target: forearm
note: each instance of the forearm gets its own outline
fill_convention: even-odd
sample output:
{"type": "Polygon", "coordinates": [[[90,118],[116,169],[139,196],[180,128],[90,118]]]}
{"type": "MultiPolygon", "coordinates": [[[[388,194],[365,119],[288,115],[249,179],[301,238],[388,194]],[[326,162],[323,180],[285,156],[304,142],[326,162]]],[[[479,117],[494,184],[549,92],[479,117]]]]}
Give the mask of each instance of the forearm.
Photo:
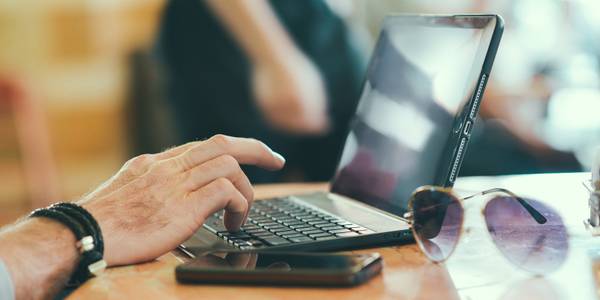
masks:
{"type": "Polygon", "coordinates": [[[292,40],[277,18],[266,0],[257,0],[253,1],[243,0],[205,0],[214,13],[228,30],[239,44],[249,58],[255,63],[270,63],[284,61],[286,57],[297,51],[295,46],[292,40]]]}
{"type": "Polygon", "coordinates": [[[35,218],[22,221],[0,232],[0,256],[11,274],[15,290],[16,299],[34,299],[47,298],[60,290],[68,280],[76,265],[79,256],[75,244],[75,237],[69,229],[56,221],[43,218],[35,218]]]}

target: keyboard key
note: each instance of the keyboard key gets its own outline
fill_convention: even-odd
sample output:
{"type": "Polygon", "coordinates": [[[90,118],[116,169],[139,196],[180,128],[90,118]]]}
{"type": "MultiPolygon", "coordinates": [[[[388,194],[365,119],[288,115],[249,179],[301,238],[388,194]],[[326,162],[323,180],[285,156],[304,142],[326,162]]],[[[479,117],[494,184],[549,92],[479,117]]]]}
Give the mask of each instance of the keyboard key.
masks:
{"type": "Polygon", "coordinates": [[[228,239],[228,242],[235,243],[233,244],[240,245],[252,245],[246,242],[248,241],[241,239],[228,239]]]}
{"type": "Polygon", "coordinates": [[[261,240],[253,239],[245,241],[252,246],[260,246],[264,244],[261,240]]]}
{"type": "Polygon", "coordinates": [[[319,229],[311,229],[309,230],[300,231],[304,234],[312,234],[323,233],[325,232],[319,229]]]}
{"type": "Polygon", "coordinates": [[[374,233],[374,231],[367,229],[358,231],[360,234],[369,234],[374,233]]]}
{"type": "Polygon", "coordinates": [[[205,223],[204,227],[208,229],[210,231],[216,234],[217,233],[223,231],[227,231],[227,230],[222,221],[218,220],[214,221],[216,222],[209,222],[205,223]]]}
{"type": "Polygon", "coordinates": [[[278,233],[290,231],[296,232],[287,227],[282,226],[277,228],[271,229],[270,230],[271,232],[278,233]]]}
{"type": "Polygon", "coordinates": [[[349,228],[362,228],[361,226],[354,224],[349,224],[347,225],[343,225],[344,227],[349,228]]]}
{"type": "Polygon", "coordinates": [[[341,237],[347,237],[358,236],[359,234],[355,232],[347,232],[345,233],[340,233],[336,234],[336,236],[341,237]]]}
{"type": "Polygon", "coordinates": [[[266,230],[261,228],[256,228],[258,229],[252,229],[244,230],[246,233],[253,234],[259,233],[266,232],[266,230]]]}
{"type": "Polygon", "coordinates": [[[309,234],[309,237],[313,238],[317,238],[322,237],[331,236],[331,234],[327,233],[317,233],[315,234],[309,234]]]}
{"type": "Polygon", "coordinates": [[[251,237],[250,235],[244,232],[238,232],[234,233],[231,233],[228,237],[232,239],[250,239],[251,237]]]}
{"type": "Polygon", "coordinates": [[[248,235],[243,232],[240,231],[236,232],[231,232],[224,230],[226,231],[221,231],[217,232],[217,235],[220,236],[226,236],[224,237],[239,235],[248,235]]]}
{"type": "Polygon", "coordinates": [[[262,238],[263,241],[269,244],[274,246],[287,244],[291,243],[288,240],[280,237],[270,237],[268,238],[262,238]]]}
{"type": "Polygon", "coordinates": [[[291,241],[295,243],[307,242],[308,241],[313,241],[313,239],[309,237],[303,236],[299,236],[301,237],[294,237],[290,238],[291,241]]]}
{"type": "Polygon", "coordinates": [[[347,229],[343,227],[338,225],[332,225],[334,226],[321,227],[321,229],[329,231],[332,230],[345,229],[347,229]]]}
{"type": "Polygon", "coordinates": [[[299,220],[295,219],[294,220],[286,221],[283,222],[284,225],[290,227],[301,225],[305,225],[307,224],[299,220]]]}
{"type": "Polygon", "coordinates": [[[356,227],[351,227],[350,229],[354,231],[360,231],[367,230],[367,228],[362,227],[358,226],[356,227]]]}
{"type": "Polygon", "coordinates": [[[290,227],[290,228],[298,230],[302,230],[308,228],[314,228],[311,225],[304,223],[301,224],[288,226],[290,227]]]}
{"type": "Polygon", "coordinates": [[[336,224],[339,222],[346,222],[346,220],[341,219],[337,217],[332,217],[334,218],[329,218],[327,219],[333,223],[337,223],[336,224]]]}
{"type": "Polygon", "coordinates": [[[328,240],[335,239],[338,237],[331,235],[329,236],[327,236],[317,237],[316,240],[328,240]]]}
{"type": "Polygon", "coordinates": [[[252,222],[250,223],[257,225],[257,226],[261,226],[261,224],[266,223],[271,221],[273,220],[267,219],[269,220],[265,219],[253,219],[249,221],[252,222]]]}
{"type": "Polygon", "coordinates": [[[299,237],[305,236],[305,235],[301,233],[296,232],[292,234],[282,234],[281,236],[287,239],[289,239],[299,237]]]}
{"type": "Polygon", "coordinates": [[[338,221],[334,223],[337,223],[339,225],[346,226],[353,225],[355,224],[345,221],[338,221]]]}
{"type": "Polygon", "coordinates": [[[337,233],[342,233],[351,232],[351,230],[347,229],[339,229],[337,230],[333,230],[329,231],[330,233],[339,234],[337,233]]]}
{"type": "Polygon", "coordinates": [[[314,221],[309,221],[308,224],[312,225],[325,224],[329,224],[329,222],[321,219],[322,220],[314,221]]]}
{"type": "Polygon", "coordinates": [[[303,213],[299,214],[294,214],[294,217],[302,219],[311,218],[312,216],[311,214],[307,213],[303,213]]]}
{"type": "Polygon", "coordinates": [[[326,227],[322,227],[321,229],[326,231],[330,231],[334,230],[345,229],[341,226],[330,226],[326,227]]]}
{"type": "Polygon", "coordinates": [[[272,237],[276,237],[276,235],[270,232],[264,232],[266,233],[262,233],[254,234],[254,236],[259,238],[272,237]]]}
{"type": "Polygon", "coordinates": [[[319,218],[313,217],[309,217],[307,218],[302,218],[300,219],[308,223],[312,222],[325,221],[319,218]]]}
{"type": "Polygon", "coordinates": [[[272,218],[275,219],[288,217],[288,215],[283,213],[270,213],[272,214],[267,214],[267,216],[272,218]]]}
{"type": "Polygon", "coordinates": [[[275,226],[279,226],[279,223],[275,222],[268,222],[264,223],[259,223],[260,226],[264,227],[275,226]]]}
{"type": "Polygon", "coordinates": [[[292,230],[286,230],[288,231],[276,232],[277,235],[283,236],[288,235],[292,235],[299,234],[299,232],[292,230]]]}
{"type": "Polygon", "coordinates": [[[326,227],[337,226],[336,224],[332,224],[328,222],[324,223],[314,225],[315,227],[320,228],[326,227]]]}
{"type": "Polygon", "coordinates": [[[276,226],[264,227],[270,231],[275,232],[281,230],[288,230],[289,228],[282,225],[280,225],[276,226]]]}

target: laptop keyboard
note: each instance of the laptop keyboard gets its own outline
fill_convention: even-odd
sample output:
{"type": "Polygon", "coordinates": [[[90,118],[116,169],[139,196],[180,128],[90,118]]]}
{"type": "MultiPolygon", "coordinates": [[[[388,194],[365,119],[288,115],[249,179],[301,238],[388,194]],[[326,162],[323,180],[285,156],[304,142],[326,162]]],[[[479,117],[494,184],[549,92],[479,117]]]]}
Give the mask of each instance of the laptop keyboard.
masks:
{"type": "Polygon", "coordinates": [[[231,244],[243,250],[298,243],[327,240],[339,238],[363,235],[373,233],[373,231],[338,217],[293,201],[288,198],[277,198],[271,200],[254,202],[249,214],[248,220],[240,231],[231,233],[226,230],[223,225],[223,212],[216,213],[203,225],[208,229],[231,244]]]}

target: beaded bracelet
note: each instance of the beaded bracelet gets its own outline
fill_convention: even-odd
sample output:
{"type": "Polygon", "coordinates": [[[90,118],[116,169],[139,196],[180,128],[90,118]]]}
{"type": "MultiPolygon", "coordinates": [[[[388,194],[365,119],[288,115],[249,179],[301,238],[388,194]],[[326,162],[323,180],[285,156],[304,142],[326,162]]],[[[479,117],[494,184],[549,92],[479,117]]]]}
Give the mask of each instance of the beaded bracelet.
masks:
{"type": "Polygon", "coordinates": [[[91,277],[99,274],[105,269],[107,265],[103,258],[103,253],[104,247],[103,240],[99,225],[90,213],[82,207],[72,203],[58,203],[46,208],[38,209],[31,213],[29,217],[43,217],[52,219],[61,223],[68,227],[73,233],[77,240],[76,246],[81,254],[81,258],[68,284],[70,286],[75,286],[81,284],[91,277]]]}

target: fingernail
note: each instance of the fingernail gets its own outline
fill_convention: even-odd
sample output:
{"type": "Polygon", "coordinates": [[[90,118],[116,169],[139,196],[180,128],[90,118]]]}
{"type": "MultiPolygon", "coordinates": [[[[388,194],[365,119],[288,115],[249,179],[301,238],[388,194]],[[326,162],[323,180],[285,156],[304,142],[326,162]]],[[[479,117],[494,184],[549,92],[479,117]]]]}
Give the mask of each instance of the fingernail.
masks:
{"type": "Polygon", "coordinates": [[[286,161],[284,157],[280,154],[277,152],[276,152],[269,147],[270,146],[265,145],[266,147],[272,154],[274,156],[283,163],[287,162],[286,161]]]}
{"type": "Polygon", "coordinates": [[[287,162],[286,161],[284,157],[280,154],[272,150],[271,149],[272,154],[279,160],[283,163],[287,162]]]}

